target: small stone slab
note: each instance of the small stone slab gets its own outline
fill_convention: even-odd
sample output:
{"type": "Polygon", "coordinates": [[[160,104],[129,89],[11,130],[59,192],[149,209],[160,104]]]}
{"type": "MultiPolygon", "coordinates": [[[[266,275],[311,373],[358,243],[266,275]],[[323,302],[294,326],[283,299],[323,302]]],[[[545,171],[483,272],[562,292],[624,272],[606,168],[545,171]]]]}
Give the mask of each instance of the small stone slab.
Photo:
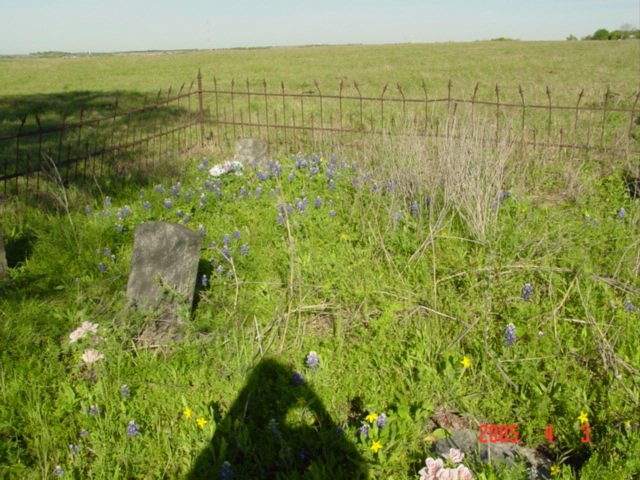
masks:
{"type": "Polygon", "coordinates": [[[0,229],[0,280],[8,279],[9,277],[8,269],[8,265],[6,257],[6,253],[2,235],[2,231],[0,229]]]}
{"type": "Polygon", "coordinates": [[[235,150],[234,161],[237,161],[247,165],[256,166],[264,164],[266,165],[269,161],[268,152],[268,143],[258,138],[243,138],[236,141],[235,150]]]}
{"type": "Polygon", "coordinates": [[[179,308],[189,314],[195,290],[202,237],[195,232],[182,224],[162,222],[145,222],[136,227],[127,291],[130,307],[136,310],[147,311],[157,315],[155,325],[147,327],[141,336],[145,343],[160,343],[173,338],[181,323],[179,308]]]}
{"type": "Polygon", "coordinates": [[[459,449],[468,456],[474,456],[484,463],[504,464],[509,467],[515,467],[520,460],[526,463],[527,468],[535,467],[537,471],[537,478],[546,480],[551,478],[550,474],[551,460],[542,456],[535,451],[513,443],[479,443],[479,431],[465,428],[458,430],[454,430],[451,436],[446,438],[437,440],[434,447],[437,455],[441,456],[449,453],[450,448],[459,449]]]}

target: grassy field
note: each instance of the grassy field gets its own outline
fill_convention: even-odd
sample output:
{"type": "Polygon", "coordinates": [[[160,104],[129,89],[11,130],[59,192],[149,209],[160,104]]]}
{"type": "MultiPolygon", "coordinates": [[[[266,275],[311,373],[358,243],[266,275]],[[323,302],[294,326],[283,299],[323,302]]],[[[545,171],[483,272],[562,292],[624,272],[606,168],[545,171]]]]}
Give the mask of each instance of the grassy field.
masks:
{"type": "MultiPolygon", "coordinates": [[[[0,477],[13,479],[254,478],[311,479],[417,479],[432,451],[433,436],[447,434],[429,421],[436,411],[448,411],[480,434],[480,425],[516,425],[520,443],[552,459],[552,471],[490,465],[468,455],[463,462],[479,479],[637,479],[640,474],[640,280],[640,205],[631,183],[637,158],[563,150],[522,148],[488,119],[462,117],[450,127],[452,138],[368,138],[354,145],[318,144],[319,150],[286,157],[277,153],[268,165],[244,165],[243,176],[210,177],[207,169],[229,158],[219,144],[178,154],[122,181],[96,179],[91,188],[49,179],[45,193],[30,199],[6,198],[0,202],[0,219],[12,278],[0,282],[0,477]],[[151,319],[127,312],[125,295],[135,228],[141,221],[178,221],[204,238],[193,313],[183,313],[185,341],[146,349],[132,340],[151,319]],[[77,340],[69,338],[85,321],[97,324],[77,340]],[[104,357],[90,362],[91,349],[104,357]]],[[[16,120],[14,109],[56,105],[56,113],[74,106],[78,92],[97,94],[88,100],[98,114],[107,98],[120,91],[134,106],[145,93],[190,81],[199,67],[206,77],[287,83],[294,90],[347,78],[374,90],[389,82],[425,82],[445,96],[447,82],[469,93],[479,81],[489,99],[496,83],[515,93],[519,85],[544,102],[546,85],[570,104],[583,87],[596,103],[608,88],[624,106],[637,92],[638,42],[622,42],[487,42],[456,44],[286,48],[59,59],[1,60],[0,65],[0,109],[3,128],[16,120]]]]}

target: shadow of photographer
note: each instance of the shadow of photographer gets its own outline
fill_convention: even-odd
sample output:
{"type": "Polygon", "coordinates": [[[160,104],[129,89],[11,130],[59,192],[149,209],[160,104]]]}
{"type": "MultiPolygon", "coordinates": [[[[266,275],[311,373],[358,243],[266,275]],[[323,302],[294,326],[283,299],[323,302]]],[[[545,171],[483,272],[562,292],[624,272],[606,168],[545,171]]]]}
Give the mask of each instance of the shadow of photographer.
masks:
{"type": "Polygon", "coordinates": [[[369,478],[366,462],[358,452],[354,445],[345,438],[343,432],[332,420],[321,400],[299,375],[291,369],[272,359],[264,359],[250,373],[246,383],[228,412],[218,423],[212,440],[197,458],[189,475],[188,480],[221,479],[229,478],[238,479],[290,480],[297,479],[363,480],[369,478]]]}

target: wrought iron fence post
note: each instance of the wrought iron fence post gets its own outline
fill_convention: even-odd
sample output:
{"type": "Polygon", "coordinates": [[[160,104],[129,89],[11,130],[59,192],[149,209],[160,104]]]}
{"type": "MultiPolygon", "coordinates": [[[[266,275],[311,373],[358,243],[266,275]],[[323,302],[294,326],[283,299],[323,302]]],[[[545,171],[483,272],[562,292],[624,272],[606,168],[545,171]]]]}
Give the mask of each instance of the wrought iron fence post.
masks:
{"type": "Polygon", "coordinates": [[[200,69],[198,69],[197,81],[198,83],[198,95],[199,103],[198,120],[200,127],[200,146],[204,147],[205,132],[204,131],[204,117],[203,94],[202,77],[200,69]]]}

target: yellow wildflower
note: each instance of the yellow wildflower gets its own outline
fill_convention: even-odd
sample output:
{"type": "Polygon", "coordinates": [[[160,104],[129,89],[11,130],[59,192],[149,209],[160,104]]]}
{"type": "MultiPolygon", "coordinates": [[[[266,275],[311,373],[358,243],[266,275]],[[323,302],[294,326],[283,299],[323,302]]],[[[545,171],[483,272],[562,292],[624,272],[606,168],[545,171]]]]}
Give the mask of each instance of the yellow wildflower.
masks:
{"type": "Polygon", "coordinates": [[[378,418],[378,415],[374,413],[370,413],[366,418],[365,416],[365,420],[373,424],[378,418]]]}
{"type": "Polygon", "coordinates": [[[441,230],[441,236],[447,236],[447,232],[443,230],[442,232],[441,230]]]}
{"type": "Polygon", "coordinates": [[[374,441],[370,448],[376,453],[381,449],[383,448],[383,445],[378,442],[379,441],[374,441]]]}
{"type": "Polygon", "coordinates": [[[471,362],[470,361],[465,355],[462,360],[459,362],[464,366],[462,367],[467,368],[469,367],[471,362]]]}
{"type": "Polygon", "coordinates": [[[560,471],[560,467],[556,465],[552,465],[551,469],[550,467],[550,472],[552,476],[554,476],[558,475],[560,471]]]}
{"type": "Polygon", "coordinates": [[[209,422],[203,418],[198,418],[196,421],[199,427],[204,428],[204,426],[209,422]]]}
{"type": "Polygon", "coordinates": [[[300,406],[304,406],[307,402],[305,398],[301,397],[300,397],[296,399],[296,403],[300,406]]]}
{"type": "Polygon", "coordinates": [[[192,416],[192,409],[191,409],[188,407],[187,406],[183,412],[183,414],[186,419],[190,419],[192,416]]]}
{"type": "Polygon", "coordinates": [[[348,239],[348,235],[346,233],[342,233],[344,234],[341,234],[341,238],[344,240],[348,239]]]}
{"type": "Polygon", "coordinates": [[[588,417],[587,413],[583,412],[581,412],[580,417],[579,415],[578,420],[582,423],[580,424],[588,423],[588,417]]]}

